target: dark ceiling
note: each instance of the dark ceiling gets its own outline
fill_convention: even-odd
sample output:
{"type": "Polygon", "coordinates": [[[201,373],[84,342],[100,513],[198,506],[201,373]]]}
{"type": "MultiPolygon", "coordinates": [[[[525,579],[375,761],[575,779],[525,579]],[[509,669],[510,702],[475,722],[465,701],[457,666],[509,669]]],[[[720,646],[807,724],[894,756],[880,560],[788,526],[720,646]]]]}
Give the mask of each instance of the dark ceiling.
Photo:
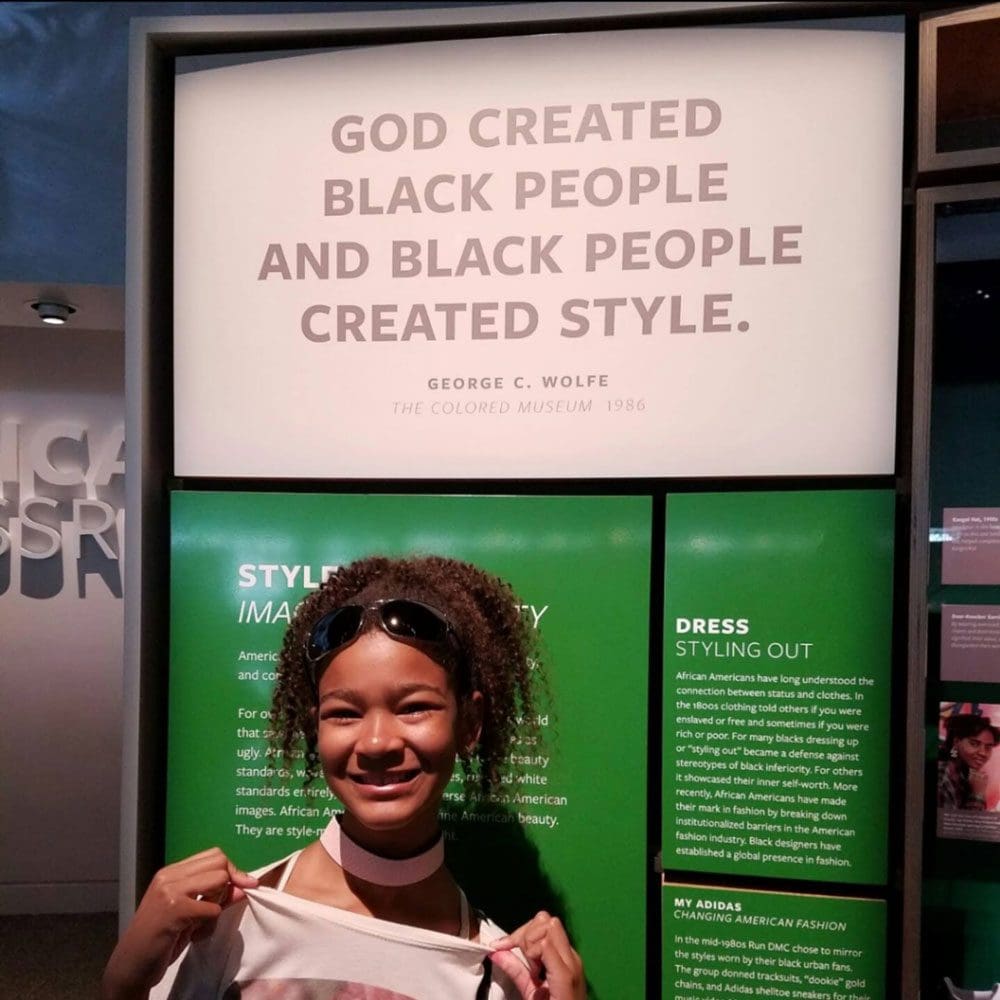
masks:
{"type": "MultiPolygon", "coordinates": [[[[291,2],[279,3],[186,3],[0,2],[0,282],[123,285],[125,276],[125,212],[127,81],[129,21],[134,17],[223,14],[300,13],[401,8],[414,5],[403,2],[371,3],[291,2]]],[[[451,4],[420,3],[421,7],[455,6],[451,4]]]]}

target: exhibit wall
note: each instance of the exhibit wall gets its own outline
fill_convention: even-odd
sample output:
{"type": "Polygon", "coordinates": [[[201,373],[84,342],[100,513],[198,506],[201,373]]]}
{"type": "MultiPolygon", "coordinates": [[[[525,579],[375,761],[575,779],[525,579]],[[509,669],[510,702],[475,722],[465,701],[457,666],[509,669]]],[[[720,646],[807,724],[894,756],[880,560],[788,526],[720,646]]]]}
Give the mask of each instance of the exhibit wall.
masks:
{"type": "Polygon", "coordinates": [[[924,954],[925,981],[983,986],[996,980],[996,943],[1000,928],[997,906],[1000,898],[996,861],[999,758],[991,749],[1000,734],[989,727],[1000,722],[997,664],[1000,660],[1000,512],[998,507],[998,356],[992,332],[996,324],[993,279],[1000,254],[1000,215],[994,192],[969,190],[970,198],[944,202],[934,211],[934,367],[930,377],[930,437],[927,502],[931,542],[922,614],[927,622],[927,679],[924,756],[927,792],[924,806],[923,915],[928,935],[938,943],[924,954]]]}
{"type": "Polygon", "coordinates": [[[125,766],[138,803],[143,772],[163,781],[164,798],[126,815],[125,828],[164,836],[148,854],[175,860],[216,842],[249,868],[314,839],[339,806],[324,793],[314,799],[267,757],[267,712],[282,635],[298,602],[345,562],[365,554],[450,554],[510,580],[543,644],[549,696],[538,715],[539,744],[516,751],[523,782],[490,809],[448,790],[445,820],[454,867],[483,909],[513,927],[543,906],[562,913],[586,964],[590,996],[714,997],[725,986],[747,997],[876,1000],[893,996],[899,959],[900,788],[889,771],[903,724],[894,687],[898,555],[897,426],[904,57],[903,30],[665,27],[658,21],[617,32],[609,11],[601,29],[475,38],[453,11],[441,36],[410,43],[376,14],[330,21],[329,49],[174,74],[173,56],[158,63],[132,110],[139,143],[133,183],[148,179],[170,207],[140,198],[132,313],[146,334],[132,355],[144,524],[136,526],[136,579],[162,603],[131,619],[133,726],[159,732],[125,766]],[[334,47],[338,27],[378,43],[334,47]],[[482,853],[504,860],[484,877],[482,853]]]}
{"type": "Polygon", "coordinates": [[[0,632],[3,650],[0,677],[0,752],[5,763],[0,778],[0,913],[111,911],[117,907],[118,833],[106,820],[120,811],[123,514],[124,344],[121,331],[62,332],[49,329],[4,328],[0,340],[0,632]]]}

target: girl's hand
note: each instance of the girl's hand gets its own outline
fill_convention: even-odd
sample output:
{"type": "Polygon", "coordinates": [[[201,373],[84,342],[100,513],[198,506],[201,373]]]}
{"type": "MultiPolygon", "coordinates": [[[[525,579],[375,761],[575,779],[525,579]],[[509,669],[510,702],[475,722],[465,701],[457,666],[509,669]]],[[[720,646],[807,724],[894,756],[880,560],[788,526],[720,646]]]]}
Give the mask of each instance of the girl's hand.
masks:
{"type": "Polygon", "coordinates": [[[989,780],[988,776],[985,771],[981,770],[970,769],[968,774],[970,790],[971,794],[977,797],[985,800],[986,791],[988,786],[989,780]]]}
{"type": "Polygon", "coordinates": [[[223,909],[244,897],[244,889],[258,887],[258,880],[237,868],[219,848],[213,848],[161,869],[155,875],[127,929],[118,943],[104,972],[102,990],[103,1000],[122,1000],[145,997],[192,939],[210,933],[223,909]]]}
{"type": "Polygon", "coordinates": [[[560,920],[542,911],[530,921],[508,936],[490,943],[495,950],[491,953],[491,960],[510,977],[525,1000],[586,1000],[586,988],[582,960],[572,947],[560,920]],[[519,947],[529,962],[529,968],[511,951],[519,947]]]}

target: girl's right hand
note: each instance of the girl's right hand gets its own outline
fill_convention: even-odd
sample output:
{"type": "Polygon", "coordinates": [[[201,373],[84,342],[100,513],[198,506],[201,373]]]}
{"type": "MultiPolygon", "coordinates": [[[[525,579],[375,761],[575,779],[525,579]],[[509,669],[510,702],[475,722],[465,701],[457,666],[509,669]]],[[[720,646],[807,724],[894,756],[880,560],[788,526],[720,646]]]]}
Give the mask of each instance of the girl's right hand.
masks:
{"type": "Polygon", "coordinates": [[[989,777],[984,770],[969,769],[969,784],[971,794],[976,797],[985,800],[986,793],[989,781],[989,777]]]}
{"type": "Polygon", "coordinates": [[[103,1000],[130,1000],[147,997],[150,989],[161,980],[168,967],[194,938],[210,933],[223,909],[245,897],[244,889],[258,887],[258,880],[237,868],[219,848],[213,848],[163,868],[155,875],[132,920],[115,949],[104,972],[102,990],[103,1000]]]}

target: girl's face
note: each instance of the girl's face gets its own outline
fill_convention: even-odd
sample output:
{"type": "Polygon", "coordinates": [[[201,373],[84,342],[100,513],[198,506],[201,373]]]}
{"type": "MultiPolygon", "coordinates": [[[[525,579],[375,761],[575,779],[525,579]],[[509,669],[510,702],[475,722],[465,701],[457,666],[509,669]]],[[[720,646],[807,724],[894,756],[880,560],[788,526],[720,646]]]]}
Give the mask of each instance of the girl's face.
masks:
{"type": "Polygon", "coordinates": [[[956,739],[954,745],[960,760],[973,770],[981,770],[990,758],[995,742],[993,734],[989,729],[972,736],[956,739]]]}
{"type": "Polygon", "coordinates": [[[333,657],[323,672],[318,685],[317,747],[328,786],[345,806],[344,830],[361,844],[391,852],[406,853],[430,841],[437,834],[440,803],[460,752],[470,752],[479,736],[482,696],[476,691],[461,712],[447,671],[419,650],[373,630],[333,657]]]}

